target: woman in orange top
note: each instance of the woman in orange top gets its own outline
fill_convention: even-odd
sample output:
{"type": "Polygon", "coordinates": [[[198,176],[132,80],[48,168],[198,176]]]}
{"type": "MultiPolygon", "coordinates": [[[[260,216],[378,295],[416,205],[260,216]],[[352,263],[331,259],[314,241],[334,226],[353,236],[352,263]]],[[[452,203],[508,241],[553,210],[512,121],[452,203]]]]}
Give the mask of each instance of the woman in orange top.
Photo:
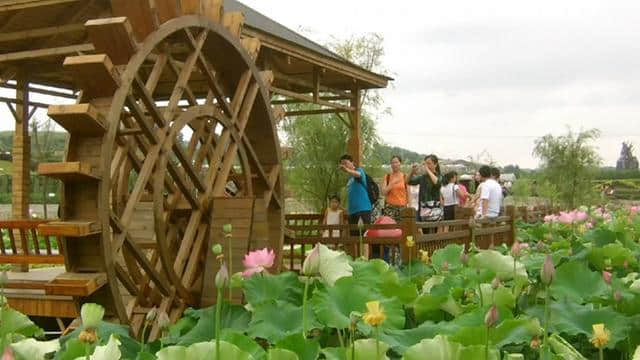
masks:
{"type": "Polygon", "coordinates": [[[385,197],[385,205],[383,211],[383,215],[393,218],[396,222],[400,222],[400,214],[401,210],[407,207],[409,200],[409,193],[407,187],[407,176],[401,170],[402,160],[400,156],[394,155],[391,159],[390,163],[392,172],[385,175],[381,188],[382,193],[385,197]]]}

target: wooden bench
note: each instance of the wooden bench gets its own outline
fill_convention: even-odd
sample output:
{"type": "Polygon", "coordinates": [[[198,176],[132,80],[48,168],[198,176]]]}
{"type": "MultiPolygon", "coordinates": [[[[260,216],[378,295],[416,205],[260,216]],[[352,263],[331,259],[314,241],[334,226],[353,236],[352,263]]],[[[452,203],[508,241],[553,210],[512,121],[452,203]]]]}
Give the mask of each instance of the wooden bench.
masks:
{"type": "Polygon", "coordinates": [[[3,290],[9,304],[13,308],[29,316],[36,316],[62,318],[74,318],[79,315],[72,296],[51,290],[52,285],[55,289],[55,281],[66,274],[64,266],[63,243],[61,237],[42,234],[36,229],[50,222],[39,220],[9,220],[0,222],[0,264],[22,265],[26,271],[7,271],[8,281],[3,290]],[[38,265],[42,268],[29,269],[28,265],[38,265]]]}

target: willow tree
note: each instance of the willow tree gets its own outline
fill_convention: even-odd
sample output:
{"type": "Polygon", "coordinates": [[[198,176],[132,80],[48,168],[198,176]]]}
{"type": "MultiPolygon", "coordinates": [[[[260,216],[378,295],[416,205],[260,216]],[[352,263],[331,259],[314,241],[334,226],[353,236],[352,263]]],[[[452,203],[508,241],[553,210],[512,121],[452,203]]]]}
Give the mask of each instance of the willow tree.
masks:
{"type": "Polygon", "coordinates": [[[533,154],[541,160],[541,180],[545,182],[557,201],[566,208],[574,208],[579,205],[588,204],[596,199],[596,194],[593,184],[593,180],[602,161],[592,143],[599,137],[599,130],[593,129],[575,133],[569,129],[568,133],[560,136],[546,135],[536,140],[533,154]]]}
{"type": "MultiPolygon", "coordinates": [[[[343,173],[337,170],[338,161],[341,155],[345,154],[350,133],[348,116],[341,114],[323,114],[294,117],[286,119],[282,126],[284,142],[291,149],[285,160],[286,169],[285,173],[287,188],[296,197],[318,212],[326,206],[328,197],[332,195],[338,195],[344,199],[344,188],[347,180],[343,173]]],[[[376,34],[367,34],[362,36],[355,36],[341,40],[333,38],[327,46],[343,58],[368,70],[380,73],[385,72],[380,62],[384,54],[383,38],[376,34]]],[[[375,90],[364,90],[362,94],[361,130],[364,165],[367,173],[376,176],[372,155],[379,142],[375,128],[375,115],[388,110],[382,108],[383,102],[381,95],[375,90]]],[[[288,105],[287,111],[306,110],[310,105],[288,105]]]]}

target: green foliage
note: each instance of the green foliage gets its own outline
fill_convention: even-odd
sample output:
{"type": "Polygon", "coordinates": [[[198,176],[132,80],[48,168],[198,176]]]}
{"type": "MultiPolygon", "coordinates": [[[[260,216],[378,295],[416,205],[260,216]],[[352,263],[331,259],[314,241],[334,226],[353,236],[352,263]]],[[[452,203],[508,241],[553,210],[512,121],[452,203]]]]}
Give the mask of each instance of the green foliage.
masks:
{"type": "Polygon", "coordinates": [[[536,140],[533,154],[541,160],[541,176],[538,182],[546,190],[544,195],[550,196],[552,200],[557,199],[562,206],[573,209],[580,204],[591,204],[597,197],[591,182],[597,173],[599,165],[601,161],[592,143],[599,135],[599,130],[593,129],[574,134],[570,129],[566,135],[560,136],[546,135],[536,140]]]}
{"type": "MultiPolygon", "coordinates": [[[[305,200],[314,210],[320,211],[326,207],[329,195],[337,195],[345,199],[344,186],[347,179],[337,168],[339,158],[347,152],[347,144],[350,137],[350,116],[341,114],[326,114],[322,115],[311,115],[288,118],[283,124],[284,138],[287,147],[291,148],[290,154],[285,163],[285,175],[288,186],[297,198],[305,200]]],[[[341,40],[334,39],[329,46],[334,51],[346,59],[368,70],[381,72],[381,62],[384,51],[382,37],[376,34],[368,34],[341,40]]],[[[375,114],[379,112],[382,105],[382,98],[376,90],[364,90],[362,96],[361,129],[361,139],[364,162],[368,174],[375,177],[375,171],[369,166],[374,165],[376,159],[371,156],[379,142],[375,128],[375,114]]],[[[292,111],[308,110],[315,107],[307,104],[297,105],[287,105],[287,110],[292,111]]]]}

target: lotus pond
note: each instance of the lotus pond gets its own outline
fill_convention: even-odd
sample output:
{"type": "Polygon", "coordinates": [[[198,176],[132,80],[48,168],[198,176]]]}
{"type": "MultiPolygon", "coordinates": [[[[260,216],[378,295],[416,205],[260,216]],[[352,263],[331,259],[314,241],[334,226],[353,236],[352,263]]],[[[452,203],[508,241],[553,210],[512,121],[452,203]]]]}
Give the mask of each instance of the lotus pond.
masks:
{"type": "Polygon", "coordinates": [[[400,268],[392,267],[380,260],[352,259],[345,254],[319,245],[307,256],[302,274],[288,272],[275,275],[268,272],[270,252],[248,255],[249,272],[229,276],[223,269],[214,280],[221,290],[229,286],[242,288],[246,304],[238,305],[221,301],[214,307],[196,310],[190,308],[178,322],[170,326],[165,314],[152,314],[148,320],[162,322],[164,330],[161,339],[146,344],[131,337],[127,328],[102,321],[103,311],[99,305],[85,304],[82,310],[83,326],[60,339],[40,341],[43,332],[25,316],[3,305],[0,315],[0,332],[4,359],[237,359],[272,360],[417,359],[450,360],[518,359],[640,359],[640,294],[639,257],[640,219],[635,208],[612,211],[584,209],[547,218],[544,224],[519,224],[518,241],[511,247],[503,246],[487,250],[450,245],[432,254],[418,253],[418,259],[400,268]]]}

